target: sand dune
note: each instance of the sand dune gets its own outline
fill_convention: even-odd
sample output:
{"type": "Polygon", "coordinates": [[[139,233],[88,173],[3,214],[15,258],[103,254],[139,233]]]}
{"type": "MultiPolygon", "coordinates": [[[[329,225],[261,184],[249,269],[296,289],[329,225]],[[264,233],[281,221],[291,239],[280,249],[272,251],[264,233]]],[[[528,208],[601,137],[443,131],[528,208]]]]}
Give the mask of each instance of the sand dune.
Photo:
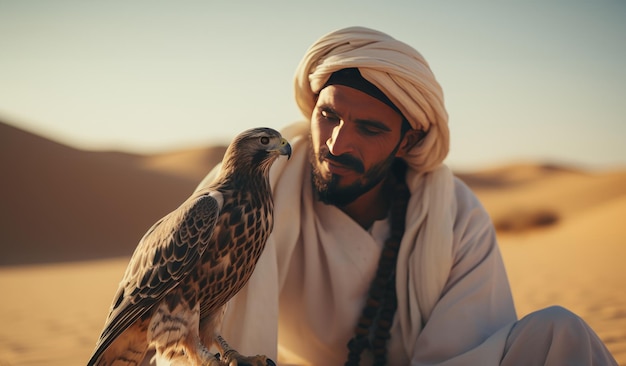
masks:
{"type": "Polygon", "coordinates": [[[571,168],[532,164],[516,164],[505,167],[476,173],[466,178],[462,176],[477,194],[493,218],[497,228],[503,231],[516,231],[523,230],[533,222],[532,218],[544,218],[534,226],[547,226],[585,213],[589,209],[610,201],[626,194],[626,170],[595,172],[587,172],[571,168]]]}
{"type": "Polygon", "coordinates": [[[51,262],[102,258],[131,254],[137,242],[149,226],[180,203],[190,194],[209,167],[221,160],[224,149],[217,147],[153,156],[143,156],[114,152],[94,152],[77,150],[17,129],[5,124],[0,124],[0,166],[4,172],[0,192],[0,229],[3,254],[0,258],[0,265],[51,262]]]}
{"type": "MultiPolygon", "coordinates": [[[[0,186],[0,288],[9,300],[0,302],[0,365],[79,365],[85,363],[99,334],[114,291],[138,240],[152,223],[175,207],[191,192],[211,166],[221,159],[224,148],[219,146],[146,156],[112,152],[80,151],[0,123],[0,165],[3,175],[0,186]]],[[[531,163],[519,163],[482,171],[459,174],[476,192],[495,222],[520,316],[547,305],[561,304],[582,316],[598,333],[621,364],[626,366],[626,269],[623,264],[626,253],[626,170],[591,172],[568,167],[531,163]]]]}

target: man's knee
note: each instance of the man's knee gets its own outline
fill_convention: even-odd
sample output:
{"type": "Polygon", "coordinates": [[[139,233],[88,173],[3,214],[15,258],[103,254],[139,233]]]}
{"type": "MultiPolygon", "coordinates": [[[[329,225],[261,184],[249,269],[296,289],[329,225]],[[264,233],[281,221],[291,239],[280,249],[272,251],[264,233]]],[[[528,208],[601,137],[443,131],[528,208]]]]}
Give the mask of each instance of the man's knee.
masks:
{"type": "Polygon", "coordinates": [[[511,346],[513,342],[518,343],[535,343],[539,345],[547,346],[555,341],[561,341],[573,337],[579,337],[586,332],[586,326],[580,317],[568,310],[560,306],[552,306],[530,313],[517,322],[509,335],[508,346],[511,346]]]}
{"type": "Polygon", "coordinates": [[[581,317],[560,306],[551,306],[529,314],[515,324],[507,340],[502,365],[537,364],[555,365],[572,364],[579,364],[580,360],[588,360],[591,365],[616,365],[615,361],[600,339],[581,317]],[[520,363],[521,359],[525,363],[520,363]]]}
{"type": "Polygon", "coordinates": [[[562,306],[551,306],[527,315],[529,321],[534,322],[541,327],[549,327],[554,332],[564,332],[575,331],[585,327],[585,324],[580,317],[562,306]]]}

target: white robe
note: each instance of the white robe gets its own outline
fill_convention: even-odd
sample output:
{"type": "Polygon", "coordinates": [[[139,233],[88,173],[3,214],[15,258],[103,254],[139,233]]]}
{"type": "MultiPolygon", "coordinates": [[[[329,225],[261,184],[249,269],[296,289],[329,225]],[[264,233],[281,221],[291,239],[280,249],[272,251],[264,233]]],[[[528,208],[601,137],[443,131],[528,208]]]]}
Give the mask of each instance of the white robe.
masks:
{"type": "MultiPolygon", "coordinates": [[[[283,134],[292,144],[294,152],[291,160],[283,159],[275,163],[271,176],[275,205],[273,231],[249,284],[230,302],[223,326],[223,337],[242,354],[265,354],[283,364],[341,365],[347,357],[347,342],[352,336],[378,263],[378,258],[388,231],[387,220],[376,222],[370,232],[363,229],[337,208],[316,202],[312,196],[308,158],[307,124],[301,124],[287,129],[283,134]]],[[[502,357],[507,335],[516,318],[511,292],[490,218],[468,187],[442,167],[439,181],[432,182],[422,175],[408,173],[407,182],[412,192],[407,215],[407,228],[401,246],[397,268],[397,286],[398,308],[391,331],[388,358],[391,365],[422,364],[468,365],[480,360],[479,364],[498,364],[502,357]],[[447,226],[424,213],[430,207],[422,207],[429,184],[436,184],[441,192],[447,190],[440,212],[450,217],[450,243],[443,250],[435,245],[426,245],[418,239],[418,234],[436,238],[437,225],[447,226]],[[430,309],[424,297],[435,299],[430,309]],[[431,293],[423,294],[418,291],[429,287],[431,293]],[[430,232],[423,228],[429,225],[434,226],[430,232]],[[440,256],[442,267],[437,266],[440,256]]]]}

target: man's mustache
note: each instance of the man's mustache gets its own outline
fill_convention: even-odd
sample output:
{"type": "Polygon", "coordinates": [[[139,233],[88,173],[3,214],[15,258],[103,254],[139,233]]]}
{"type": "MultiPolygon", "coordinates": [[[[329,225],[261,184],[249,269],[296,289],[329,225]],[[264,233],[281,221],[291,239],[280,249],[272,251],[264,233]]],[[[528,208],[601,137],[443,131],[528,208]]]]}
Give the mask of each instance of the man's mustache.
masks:
{"type": "Polygon", "coordinates": [[[319,154],[325,159],[337,163],[343,166],[353,170],[359,173],[364,173],[365,168],[362,162],[358,159],[352,156],[347,154],[343,154],[338,156],[333,155],[328,151],[323,151],[319,154]]]}

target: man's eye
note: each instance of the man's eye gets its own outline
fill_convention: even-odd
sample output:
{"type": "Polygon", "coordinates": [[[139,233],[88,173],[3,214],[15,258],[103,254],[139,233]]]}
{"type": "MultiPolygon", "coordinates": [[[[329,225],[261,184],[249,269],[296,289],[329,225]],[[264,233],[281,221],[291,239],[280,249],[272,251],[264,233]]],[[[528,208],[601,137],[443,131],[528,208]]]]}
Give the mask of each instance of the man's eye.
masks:
{"type": "Polygon", "coordinates": [[[334,121],[338,120],[338,117],[335,115],[327,111],[321,111],[321,113],[320,113],[323,118],[330,121],[334,121]]]}
{"type": "Polygon", "coordinates": [[[381,129],[375,127],[367,126],[362,126],[359,128],[362,133],[372,136],[380,134],[382,132],[381,129]]]}

